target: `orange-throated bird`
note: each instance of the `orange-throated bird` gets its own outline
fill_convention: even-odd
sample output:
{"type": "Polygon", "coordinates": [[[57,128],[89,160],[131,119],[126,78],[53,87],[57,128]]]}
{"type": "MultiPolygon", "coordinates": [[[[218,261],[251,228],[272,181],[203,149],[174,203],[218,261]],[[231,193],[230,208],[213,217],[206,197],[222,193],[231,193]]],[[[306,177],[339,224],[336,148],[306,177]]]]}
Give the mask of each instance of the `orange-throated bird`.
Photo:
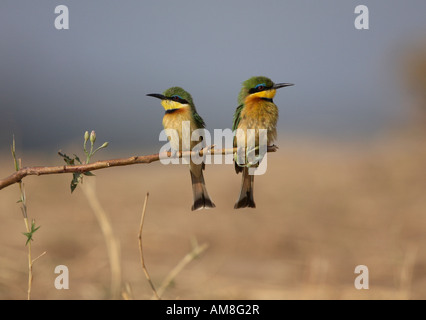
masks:
{"type": "MultiPolygon", "coordinates": [[[[241,138],[245,142],[245,146],[254,146],[259,150],[259,129],[267,129],[267,145],[270,145],[277,138],[276,127],[278,116],[278,109],[273,100],[277,89],[294,85],[290,83],[281,83],[275,84],[268,78],[261,76],[257,77],[253,77],[243,82],[241,90],[239,94],[238,101],[239,105],[235,112],[233,120],[233,131],[237,130],[234,142],[234,147],[237,147],[237,139],[241,138]],[[254,129],[255,135],[247,134],[247,129],[254,129]],[[250,141],[250,139],[255,139],[255,141],[250,141]]],[[[255,164],[250,164],[247,160],[239,165],[235,160],[235,169],[237,174],[242,172],[242,183],[239,198],[234,207],[234,209],[247,207],[256,208],[253,195],[254,181],[254,175],[249,175],[249,167],[258,165],[261,159],[255,164]]]]}
{"type": "MultiPolygon", "coordinates": [[[[163,125],[165,129],[174,129],[179,135],[175,137],[169,136],[171,147],[176,151],[182,151],[183,142],[182,139],[182,122],[189,121],[191,135],[194,130],[206,128],[204,122],[197,112],[191,95],[180,87],[173,87],[168,89],[162,94],[147,94],[147,96],[155,97],[161,100],[161,103],[165,110],[165,114],[163,118],[163,125]]],[[[208,194],[205,184],[203,173],[205,166],[204,162],[196,164],[190,159],[190,173],[192,182],[193,198],[194,203],[191,209],[196,210],[204,208],[214,208],[215,206],[208,194]]],[[[200,142],[198,141],[190,141],[190,148],[191,150],[200,142]]]]}

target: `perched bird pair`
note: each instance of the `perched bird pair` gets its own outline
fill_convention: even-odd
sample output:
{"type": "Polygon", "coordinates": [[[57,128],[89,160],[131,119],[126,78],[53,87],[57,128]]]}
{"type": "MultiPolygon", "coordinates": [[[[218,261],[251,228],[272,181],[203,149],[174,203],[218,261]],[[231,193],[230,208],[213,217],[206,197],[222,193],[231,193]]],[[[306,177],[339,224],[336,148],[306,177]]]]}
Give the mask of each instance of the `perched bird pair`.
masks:
{"type": "MultiPolygon", "coordinates": [[[[237,132],[233,143],[236,148],[238,135],[242,135],[246,146],[251,146],[259,147],[259,129],[266,129],[268,146],[277,138],[276,127],[278,116],[278,109],[273,100],[277,89],[293,85],[289,83],[274,84],[269,78],[261,76],[251,78],[243,82],[238,99],[239,105],[235,112],[233,120],[233,131],[237,132]],[[255,135],[247,135],[247,129],[255,129],[255,135]]],[[[178,139],[169,138],[171,146],[174,150],[182,151],[182,121],[189,121],[191,135],[194,130],[205,128],[205,123],[197,112],[191,95],[180,87],[173,87],[168,89],[162,94],[148,94],[148,96],[159,98],[165,110],[165,114],[163,118],[163,125],[165,129],[174,129],[178,134],[178,139]]],[[[190,170],[194,202],[191,210],[215,207],[208,194],[203,175],[204,163],[196,164],[190,159],[190,170]]],[[[254,175],[249,174],[250,163],[235,161],[235,169],[237,174],[242,172],[242,182],[239,198],[234,207],[235,209],[247,207],[255,208],[253,192],[254,184],[254,175]]],[[[191,140],[191,151],[199,142],[191,140]]]]}

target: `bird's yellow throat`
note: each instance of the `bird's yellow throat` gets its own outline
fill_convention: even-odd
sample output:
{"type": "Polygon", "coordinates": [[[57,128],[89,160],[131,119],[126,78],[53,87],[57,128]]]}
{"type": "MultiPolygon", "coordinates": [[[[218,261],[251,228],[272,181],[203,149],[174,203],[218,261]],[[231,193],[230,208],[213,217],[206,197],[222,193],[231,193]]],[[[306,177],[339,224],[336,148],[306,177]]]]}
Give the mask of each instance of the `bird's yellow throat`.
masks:
{"type": "Polygon", "coordinates": [[[269,99],[273,99],[276,93],[276,89],[268,89],[270,90],[266,90],[254,93],[248,96],[249,97],[265,98],[269,99]]]}
{"type": "Polygon", "coordinates": [[[161,103],[165,110],[173,110],[182,108],[190,106],[187,104],[183,104],[175,101],[169,100],[162,100],[161,103]]]}

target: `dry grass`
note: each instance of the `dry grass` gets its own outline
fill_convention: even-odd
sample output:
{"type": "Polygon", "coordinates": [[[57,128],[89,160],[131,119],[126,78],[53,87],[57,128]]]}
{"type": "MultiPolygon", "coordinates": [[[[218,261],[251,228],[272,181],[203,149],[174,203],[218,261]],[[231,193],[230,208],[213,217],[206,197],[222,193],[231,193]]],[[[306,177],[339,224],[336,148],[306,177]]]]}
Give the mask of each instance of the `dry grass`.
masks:
{"type": "MultiPolygon", "coordinates": [[[[214,210],[191,212],[191,193],[189,172],[186,167],[164,166],[159,163],[103,170],[97,173],[97,192],[100,202],[110,217],[115,233],[121,244],[122,281],[131,285],[132,296],[137,299],[150,299],[152,292],[141,269],[137,235],[139,229],[140,213],[146,191],[150,192],[149,214],[144,219],[144,253],[152,280],[157,287],[171,269],[191,250],[190,240],[194,235],[200,243],[208,242],[209,248],[200,259],[191,262],[175,279],[173,285],[164,294],[164,299],[393,299],[426,298],[426,143],[424,138],[411,136],[360,144],[337,145],[321,142],[280,140],[278,152],[268,157],[268,173],[256,178],[255,197],[258,209],[235,211],[232,206],[238,195],[240,181],[230,165],[208,165],[205,176],[209,192],[218,207],[214,210]],[[370,290],[359,291],[353,287],[355,265],[368,265],[370,272],[370,290]]],[[[32,289],[33,299],[104,299],[110,296],[110,273],[108,256],[101,231],[80,187],[71,195],[69,191],[70,175],[26,177],[27,203],[31,214],[42,227],[36,234],[32,249],[35,257],[43,251],[49,252],[36,264],[32,289]],[[54,268],[61,263],[69,267],[70,289],[59,291],[54,288],[54,268]]],[[[18,186],[12,186],[0,191],[0,299],[26,299],[27,265],[21,215],[16,201],[19,197],[18,186]]],[[[0,176],[4,177],[13,171],[13,161],[5,151],[1,156],[0,176]]],[[[59,160],[49,162],[23,155],[24,165],[56,164],[59,160]]]]}

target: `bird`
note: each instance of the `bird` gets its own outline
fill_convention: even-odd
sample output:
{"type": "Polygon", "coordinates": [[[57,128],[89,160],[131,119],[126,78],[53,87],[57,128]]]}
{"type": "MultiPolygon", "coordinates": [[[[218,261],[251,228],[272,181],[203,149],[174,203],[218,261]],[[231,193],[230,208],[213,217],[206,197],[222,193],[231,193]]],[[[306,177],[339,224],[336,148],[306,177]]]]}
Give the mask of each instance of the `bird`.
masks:
{"type": "MultiPolygon", "coordinates": [[[[255,76],[243,82],[238,98],[238,106],[235,111],[233,119],[234,147],[237,147],[237,141],[240,139],[245,142],[245,146],[254,146],[259,150],[259,129],[266,129],[267,137],[267,144],[270,145],[276,140],[277,134],[276,126],[279,112],[277,107],[273,101],[277,89],[295,85],[291,83],[279,83],[275,84],[271,79],[263,76],[255,76]],[[247,129],[254,129],[255,135],[247,134],[247,129]]],[[[246,208],[244,207],[254,208],[256,207],[253,194],[254,184],[254,175],[249,175],[249,167],[257,167],[262,159],[258,159],[257,163],[248,163],[248,149],[248,147],[245,153],[247,158],[242,161],[236,161],[236,154],[234,157],[235,170],[238,175],[242,171],[242,180],[239,198],[235,204],[233,209],[246,208]]]]}
{"type": "MultiPolygon", "coordinates": [[[[165,113],[162,121],[164,129],[173,129],[177,131],[177,136],[169,135],[171,148],[175,151],[182,151],[183,143],[187,143],[182,139],[183,133],[183,129],[182,122],[189,121],[190,136],[195,129],[205,129],[205,123],[201,117],[197,112],[191,95],[186,91],[180,87],[171,87],[163,92],[163,94],[154,93],[146,95],[160,99],[161,103],[165,110],[165,113]]],[[[189,164],[193,195],[193,204],[191,208],[192,211],[199,210],[205,208],[214,208],[215,205],[210,198],[206,188],[203,172],[205,168],[205,163],[196,164],[191,159],[189,164]]],[[[190,141],[190,149],[192,150],[199,142],[195,141],[190,141]]]]}

